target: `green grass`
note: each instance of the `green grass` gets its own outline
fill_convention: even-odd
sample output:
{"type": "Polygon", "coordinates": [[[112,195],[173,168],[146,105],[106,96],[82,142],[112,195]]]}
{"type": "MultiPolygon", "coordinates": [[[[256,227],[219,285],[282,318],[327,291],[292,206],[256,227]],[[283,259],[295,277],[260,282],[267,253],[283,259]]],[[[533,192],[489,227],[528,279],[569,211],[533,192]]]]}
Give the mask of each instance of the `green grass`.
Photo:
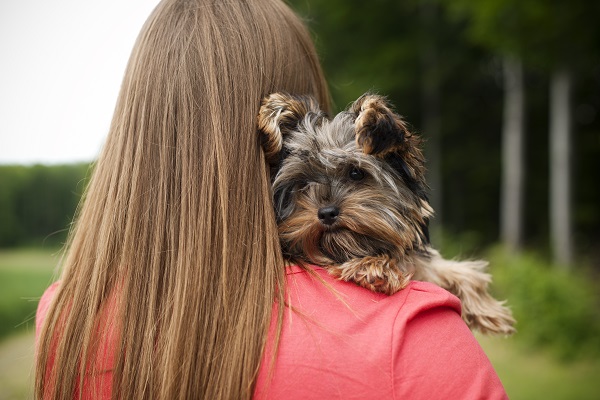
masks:
{"type": "Polygon", "coordinates": [[[0,400],[16,400],[31,399],[33,390],[34,348],[34,336],[33,332],[23,332],[4,339],[0,342],[0,400]]]}
{"type": "Polygon", "coordinates": [[[12,249],[10,250],[0,250],[0,338],[16,333],[24,329],[32,329],[38,301],[46,287],[52,282],[54,269],[57,264],[59,251],[55,249],[12,249]]]}
{"type": "Polygon", "coordinates": [[[516,337],[508,338],[484,337],[478,336],[479,341],[495,368],[511,400],[534,400],[538,399],[561,400],[595,400],[600,399],[600,360],[586,359],[568,362],[562,361],[555,357],[553,352],[538,350],[533,350],[518,341],[518,332],[516,337]]]}

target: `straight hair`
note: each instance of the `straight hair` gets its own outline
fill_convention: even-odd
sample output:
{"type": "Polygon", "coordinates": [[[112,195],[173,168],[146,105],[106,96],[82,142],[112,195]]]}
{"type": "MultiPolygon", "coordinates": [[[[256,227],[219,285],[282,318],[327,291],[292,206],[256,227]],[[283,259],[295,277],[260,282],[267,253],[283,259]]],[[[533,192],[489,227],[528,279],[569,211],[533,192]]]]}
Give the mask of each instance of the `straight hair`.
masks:
{"type": "MultiPolygon", "coordinates": [[[[112,399],[178,398],[251,399],[275,303],[283,305],[285,274],[272,204],[269,172],[256,131],[256,118],[262,97],[275,91],[314,95],[326,110],[329,106],[328,91],[310,35],[296,15],[280,0],[164,0],[154,9],[136,41],[124,77],[107,140],[94,169],[69,236],[59,284],[42,329],[37,349],[35,397],[46,399],[81,398],[88,379],[112,368],[112,399]],[[114,363],[104,366],[107,342],[114,345],[114,363]]],[[[280,332],[283,309],[281,305],[276,318],[280,332]]],[[[100,394],[103,387],[86,388],[100,394]]]]}

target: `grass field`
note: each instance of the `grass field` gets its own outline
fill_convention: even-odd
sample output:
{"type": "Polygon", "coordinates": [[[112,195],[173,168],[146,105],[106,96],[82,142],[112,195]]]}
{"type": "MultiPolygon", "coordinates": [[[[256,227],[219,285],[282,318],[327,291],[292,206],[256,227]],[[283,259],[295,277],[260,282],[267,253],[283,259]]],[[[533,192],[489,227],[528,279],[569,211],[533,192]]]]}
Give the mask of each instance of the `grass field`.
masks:
{"type": "Polygon", "coordinates": [[[10,335],[25,329],[31,329],[33,325],[33,319],[39,298],[47,286],[51,283],[54,269],[58,261],[58,249],[25,249],[23,250],[0,250],[0,338],[10,335]]]}
{"type": "MultiPolygon", "coordinates": [[[[53,270],[58,261],[57,250],[24,249],[26,250],[0,250],[0,329],[3,333],[0,337],[0,400],[25,399],[31,392],[31,377],[33,361],[33,318],[38,298],[52,280],[53,270]]],[[[501,338],[477,337],[491,360],[511,399],[516,400],[535,400],[539,399],[558,400],[600,400],[600,360],[585,360],[569,362],[561,362],[552,356],[553,353],[528,349],[520,342],[518,336],[509,339],[501,338]]]]}
{"type": "Polygon", "coordinates": [[[45,288],[51,283],[54,269],[58,261],[58,249],[20,249],[18,250],[0,250],[0,400],[26,399],[30,397],[34,350],[34,317],[38,301],[45,288]]]}
{"type": "Polygon", "coordinates": [[[33,369],[34,353],[34,332],[21,331],[23,332],[13,335],[0,341],[0,400],[20,400],[32,398],[33,369]]]}
{"type": "Polygon", "coordinates": [[[510,338],[486,337],[476,336],[495,368],[511,400],[600,400],[600,360],[582,360],[570,362],[559,362],[550,352],[527,349],[518,341],[518,337],[510,338]]]}

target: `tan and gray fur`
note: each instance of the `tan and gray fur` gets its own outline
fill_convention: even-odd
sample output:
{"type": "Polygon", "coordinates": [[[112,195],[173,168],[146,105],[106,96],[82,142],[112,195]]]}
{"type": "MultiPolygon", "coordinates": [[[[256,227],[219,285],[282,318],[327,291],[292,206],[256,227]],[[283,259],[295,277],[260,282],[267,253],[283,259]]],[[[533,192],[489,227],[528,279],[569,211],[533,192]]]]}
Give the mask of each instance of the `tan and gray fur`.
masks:
{"type": "Polygon", "coordinates": [[[487,289],[492,277],[485,272],[486,262],[445,260],[430,244],[427,225],[434,213],[428,201],[424,159],[419,136],[411,133],[401,117],[394,112],[383,97],[373,94],[365,94],[331,120],[319,107],[318,102],[311,97],[274,93],[264,99],[258,117],[258,128],[267,161],[271,167],[274,203],[283,253],[292,263],[312,263],[326,267],[332,275],[374,291],[392,294],[404,288],[411,279],[429,281],[449,290],[462,300],[462,317],[470,327],[485,333],[512,334],[514,322],[509,309],[490,295],[487,289]]]}

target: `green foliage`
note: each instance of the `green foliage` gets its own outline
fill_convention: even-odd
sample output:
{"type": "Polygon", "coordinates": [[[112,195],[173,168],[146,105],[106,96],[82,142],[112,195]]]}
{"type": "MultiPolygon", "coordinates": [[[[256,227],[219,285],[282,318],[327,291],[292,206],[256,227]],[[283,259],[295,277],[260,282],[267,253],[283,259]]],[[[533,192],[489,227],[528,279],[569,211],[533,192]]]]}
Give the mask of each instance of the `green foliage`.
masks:
{"type": "Polygon", "coordinates": [[[526,343],[537,346],[549,346],[555,350],[559,356],[565,359],[572,359],[584,356],[591,357],[600,355],[600,296],[598,292],[598,282],[594,281],[589,275],[582,272],[575,272],[552,266],[534,253],[526,253],[509,255],[500,248],[494,248],[488,253],[494,280],[494,289],[499,298],[506,298],[518,322],[518,338],[526,343]]]}
{"type": "Polygon", "coordinates": [[[42,165],[28,166],[0,166],[0,248],[20,245],[41,244],[55,245],[64,242],[70,224],[86,184],[86,175],[89,168],[89,164],[74,164],[68,165],[46,166],[42,165]]]}
{"type": "Polygon", "coordinates": [[[591,271],[561,268],[548,262],[540,253],[528,252],[509,254],[500,246],[485,247],[479,234],[472,232],[466,232],[460,235],[451,235],[446,232],[434,232],[432,241],[440,250],[444,257],[462,259],[486,259],[489,263],[489,270],[493,278],[491,289],[497,299],[506,299],[517,321],[517,332],[512,339],[529,348],[550,348],[560,359],[569,360],[585,357],[592,358],[600,355],[600,282],[596,279],[591,271]]]}
{"type": "Polygon", "coordinates": [[[332,92],[334,101],[338,109],[343,108],[363,93],[370,90],[378,91],[397,99],[402,95],[408,107],[402,107],[403,113],[410,113],[414,108],[414,99],[418,94],[419,85],[413,78],[417,73],[419,62],[414,55],[419,53],[420,36],[418,8],[418,2],[413,0],[398,2],[378,0],[367,2],[356,0],[342,0],[312,1],[298,0],[292,2],[301,15],[306,15],[314,36],[332,92]]]}
{"type": "Polygon", "coordinates": [[[521,58],[540,67],[549,66],[554,69],[558,66],[578,64],[585,60],[597,59],[598,32],[597,25],[597,17],[600,10],[600,4],[594,1],[584,0],[561,1],[531,0],[526,1],[516,0],[438,0],[456,18],[466,20],[468,37],[474,42],[482,45],[497,53],[508,54],[521,58]]]}

